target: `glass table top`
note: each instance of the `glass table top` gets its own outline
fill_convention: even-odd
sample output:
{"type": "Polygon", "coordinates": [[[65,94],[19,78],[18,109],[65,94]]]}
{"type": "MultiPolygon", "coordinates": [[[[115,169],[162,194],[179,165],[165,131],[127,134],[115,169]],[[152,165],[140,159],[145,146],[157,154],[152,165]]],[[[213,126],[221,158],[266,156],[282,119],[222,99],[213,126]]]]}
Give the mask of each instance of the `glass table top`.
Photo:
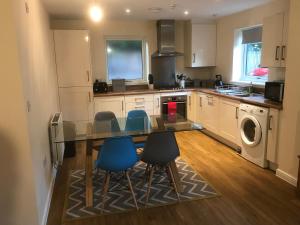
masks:
{"type": "Polygon", "coordinates": [[[52,138],[53,143],[58,143],[70,141],[99,140],[111,137],[131,135],[129,136],[144,136],[149,134],[153,132],[166,131],[173,131],[175,132],[182,131],[201,130],[202,128],[201,124],[198,124],[188,120],[181,118],[179,114],[171,117],[169,116],[162,117],[160,116],[154,116],[135,118],[119,118],[111,119],[100,121],[64,121],[62,125],[55,126],[55,134],[52,138]]]}

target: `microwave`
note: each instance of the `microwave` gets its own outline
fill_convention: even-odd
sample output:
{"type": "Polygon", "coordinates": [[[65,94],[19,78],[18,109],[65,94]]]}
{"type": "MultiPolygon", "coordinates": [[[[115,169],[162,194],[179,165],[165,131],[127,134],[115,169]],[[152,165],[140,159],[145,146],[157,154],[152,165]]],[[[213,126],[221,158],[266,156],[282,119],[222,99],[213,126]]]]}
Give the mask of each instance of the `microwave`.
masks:
{"type": "Polygon", "coordinates": [[[284,81],[274,81],[270,82],[266,82],[265,85],[265,93],[264,95],[266,99],[269,99],[274,101],[281,102],[283,101],[284,89],[284,81]]]}

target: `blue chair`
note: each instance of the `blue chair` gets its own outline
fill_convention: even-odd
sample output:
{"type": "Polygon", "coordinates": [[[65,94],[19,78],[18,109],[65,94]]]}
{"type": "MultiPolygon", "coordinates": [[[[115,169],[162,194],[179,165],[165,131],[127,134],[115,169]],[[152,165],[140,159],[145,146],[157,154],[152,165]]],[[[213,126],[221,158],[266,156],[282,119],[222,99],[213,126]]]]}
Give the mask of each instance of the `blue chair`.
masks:
{"type": "MultiPolygon", "coordinates": [[[[143,110],[133,110],[128,112],[125,128],[126,131],[142,131],[147,130],[150,128],[151,128],[150,122],[147,113],[143,110]]],[[[143,142],[139,142],[141,143],[136,143],[136,148],[144,148],[145,143],[143,142]]]]}
{"type": "Polygon", "coordinates": [[[135,165],[138,160],[138,156],[137,155],[135,146],[132,140],[132,137],[128,136],[121,137],[115,137],[109,138],[105,140],[100,152],[96,161],[96,167],[106,171],[105,178],[104,178],[102,194],[103,194],[103,202],[102,211],[105,206],[105,199],[109,188],[109,184],[110,178],[112,172],[125,172],[126,177],[128,182],[128,185],[132,195],[136,207],[138,210],[138,207],[134,192],[131,183],[128,171],[127,170],[131,168],[135,165]]]}

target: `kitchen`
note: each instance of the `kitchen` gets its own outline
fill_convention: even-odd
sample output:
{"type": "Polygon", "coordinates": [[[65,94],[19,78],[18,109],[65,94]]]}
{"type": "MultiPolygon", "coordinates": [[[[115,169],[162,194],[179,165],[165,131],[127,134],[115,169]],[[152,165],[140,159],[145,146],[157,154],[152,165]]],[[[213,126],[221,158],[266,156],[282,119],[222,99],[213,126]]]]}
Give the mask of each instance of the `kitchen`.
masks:
{"type": "MultiPolygon", "coordinates": [[[[296,196],[299,168],[299,114],[297,66],[299,3],[295,1],[271,0],[248,1],[244,4],[233,1],[201,1],[202,7],[195,1],[171,1],[167,3],[148,3],[135,5],[133,1],[121,3],[102,1],[90,1],[95,5],[80,2],[71,7],[65,1],[35,0],[28,1],[14,0],[13,26],[10,37],[11,45],[16,47],[15,66],[21,70],[10,88],[20,100],[21,113],[13,118],[23,118],[24,127],[20,128],[29,138],[24,137],[27,161],[19,163],[29,169],[29,182],[25,185],[34,198],[31,202],[34,213],[20,206],[20,210],[32,215],[24,224],[71,224],[76,221],[81,224],[110,221],[116,224],[120,219],[129,224],[140,218],[139,224],[151,215],[157,224],[167,224],[162,216],[164,209],[169,222],[192,224],[197,220],[203,220],[204,224],[218,223],[233,224],[282,224],[284,220],[289,224],[297,224],[300,220],[296,213],[299,208],[299,200],[296,196]],[[89,126],[99,114],[112,112],[118,123],[118,134],[131,134],[133,139],[148,136],[162,128],[159,119],[167,131],[174,131],[180,152],[180,159],[174,159],[166,169],[171,184],[165,187],[171,192],[170,201],[161,196],[160,201],[166,201],[166,206],[162,206],[148,193],[146,202],[138,195],[146,190],[139,189],[138,177],[134,170],[127,175],[129,191],[126,201],[115,205],[124,211],[117,217],[112,201],[116,201],[111,194],[119,195],[109,184],[109,178],[103,179],[103,186],[109,197],[105,208],[98,185],[96,166],[105,142],[95,145],[88,140],[100,140],[101,133],[97,132],[88,137],[89,126]],[[184,185],[179,184],[185,166],[206,185],[205,192],[193,193],[206,199],[185,201],[184,185]],[[132,111],[145,111],[144,129],[137,134],[130,133],[127,122],[132,111]],[[55,127],[62,121],[65,136],[63,140],[51,139],[51,150],[49,146],[49,119],[55,127]],[[64,158],[63,153],[73,156],[64,158]],[[230,219],[222,214],[232,215],[230,219]],[[76,176],[81,181],[76,184],[76,176]],[[81,190],[79,195],[74,189],[81,190]],[[271,208],[267,203],[273,202],[271,208]],[[243,219],[243,215],[250,220],[243,219]]],[[[137,152],[148,149],[147,138],[138,143],[137,152]]],[[[150,174],[152,170],[137,162],[136,169],[141,168],[150,174]]],[[[119,185],[124,183],[118,176],[113,177],[119,185]]],[[[163,144],[166,139],[161,140],[161,145],[166,147],[172,144],[163,144]]],[[[13,120],[8,127],[14,127],[13,120]]],[[[15,216],[16,220],[25,216],[15,216]]],[[[155,167],[153,173],[159,173],[155,167]]]]}

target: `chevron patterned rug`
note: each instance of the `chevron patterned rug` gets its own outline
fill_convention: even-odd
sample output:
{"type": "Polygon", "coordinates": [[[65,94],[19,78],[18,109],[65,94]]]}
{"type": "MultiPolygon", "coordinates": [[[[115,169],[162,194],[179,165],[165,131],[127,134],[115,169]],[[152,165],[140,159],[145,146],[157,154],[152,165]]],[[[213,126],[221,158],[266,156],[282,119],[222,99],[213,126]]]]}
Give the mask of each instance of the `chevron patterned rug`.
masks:
{"type": "MultiPolygon", "coordinates": [[[[70,173],[69,189],[66,198],[65,207],[64,220],[80,219],[86,217],[97,216],[105,214],[117,213],[135,210],[135,208],[132,196],[128,188],[127,181],[123,174],[113,174],[110,183],[105,205],[105,210],[101,213],[102,203],[101,192],[105,172],[101,171],[97,174],[94,173],[93,183],[94,187],[94,207],[85,207],[85,170],[75,170],[70,173]]],[[[144,205],[147,187],[147,185],[144,179],[144,172],[147,164],[139,161],[131,172],[130,170],[130,177],[136,196],[137,201],[140,209],[165,205],[179,203],[175,192],[170,183],[165,171],[156,171],[154,174],[152,186],[148,203],[146,207],[144,205]]],[[[180,201],[184,201],[215,197],[220,195],[203,179],[182,159],[177,159],[176,162],[183,189],[180,195],[180,201]]]]}

